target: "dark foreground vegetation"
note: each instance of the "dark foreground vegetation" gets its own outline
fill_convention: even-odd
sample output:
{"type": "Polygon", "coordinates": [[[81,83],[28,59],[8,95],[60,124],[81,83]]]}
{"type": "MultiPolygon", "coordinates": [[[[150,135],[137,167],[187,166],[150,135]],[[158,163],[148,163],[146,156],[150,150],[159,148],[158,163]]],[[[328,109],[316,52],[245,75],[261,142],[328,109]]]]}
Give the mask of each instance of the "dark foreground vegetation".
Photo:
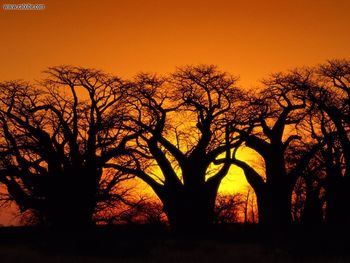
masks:
{"type": "Polygon", "coordinates": [[[260,229],[255,225],[224,225],[205,233],[189,234],[177,234],[165,228],[149,225],[98,227],[83,231],[55,231],[44,228],[26,227],[0,228],[0,252],[1,262],[101,262],[225,262],[346,262],[350,261],[349,242],[349,236],[342,232],[334,232],[329,229],[320,228],[306,229],[299,227],[292,228],[288,231],[278,232],[266,232],[260,229]]]}

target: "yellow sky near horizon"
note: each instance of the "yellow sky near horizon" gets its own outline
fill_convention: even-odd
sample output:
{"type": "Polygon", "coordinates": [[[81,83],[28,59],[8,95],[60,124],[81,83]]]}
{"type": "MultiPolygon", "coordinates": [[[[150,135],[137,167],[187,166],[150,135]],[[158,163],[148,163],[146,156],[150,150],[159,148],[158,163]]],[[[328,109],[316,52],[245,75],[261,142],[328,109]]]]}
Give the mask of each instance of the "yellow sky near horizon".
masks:
{"type": "MultiPolygon", "coordinates": [[[[350,0],[268,0],[264,1],[256,0],[96,0],[75,1],[63,0],[39,0],[34,3],[46,4],[46,8],[41,11],[6,11],[1,8],[0,13],[1,52],[0,59],[0,81],[15,79],[36,80],[42,77],[41,72],[49,66],[64,64],[96,68],[128,78],[141,71],[154,72],[165,74],[171,72],[178,66],[198,64],[216,64],[221,70],[240,76],[239,86],[251,88],[270,73],[306,65],[314,65],[332,58],[350,58],[350,34],[348,33],[350,25],[350,0]]],[[[226,192],[237,191],[247,185],[240,169],[232,168],[229,176],[225,178],[220,190],[226,192]]],[[[0,224],[10,222],[9,215],[4,216],[0,210],[0,224]]],[[[20,0],[0,0],[1,4],[25,2],[20,0]]],[[[243,159],[254,161],[251,153],[242,154],[243,159]]]]}

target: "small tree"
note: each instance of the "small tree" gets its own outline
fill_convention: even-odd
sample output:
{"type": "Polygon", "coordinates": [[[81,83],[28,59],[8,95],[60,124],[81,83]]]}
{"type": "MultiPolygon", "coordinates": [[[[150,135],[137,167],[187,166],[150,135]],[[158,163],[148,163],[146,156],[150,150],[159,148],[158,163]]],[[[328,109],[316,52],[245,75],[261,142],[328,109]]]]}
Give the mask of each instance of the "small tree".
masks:
{"type": "Polygon", "coordinates": [[[245,204],[244,203],[244,196],[240,193],[235,193],[231,195],[224,195],[220,194],[217,196],[215,210],[215,223],[218,224],[236,223],[240,221],[241,221],[242,212],[245,204]]]}

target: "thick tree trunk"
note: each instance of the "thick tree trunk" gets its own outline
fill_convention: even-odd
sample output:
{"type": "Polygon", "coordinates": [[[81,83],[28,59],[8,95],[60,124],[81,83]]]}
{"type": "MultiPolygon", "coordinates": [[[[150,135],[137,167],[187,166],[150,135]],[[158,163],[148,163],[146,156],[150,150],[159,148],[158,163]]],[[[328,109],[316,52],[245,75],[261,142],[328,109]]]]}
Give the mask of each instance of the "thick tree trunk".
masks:
{"type": "Polygon", "coordinates": [[[268,159],[265,160],[266,166],[266,176],[267,178],[264,186],[261,192],[258,196],[259,220],[261,225],[274,229],[287,228],[292,222],[291,203],[293,187],[287,175],[283,153],[277,154],[279,148],[274,151],[276,154],[271,155],[268,159]]]}
{"type": "Polygon", "coordinates": [[[212,226],[214,221],[214,210],[217,191],[203,185],[200,187],[189,189],[183,186],[179,189],[166,192],[172,195],[167,194],[167,196],[161,198],[164,206],[164,211],[167,215],[171,226],[174,230],[184,232],[200,231],[204,229],[206,230],[212,226]]]}
{"type": "Polygon", "coordinates": [[[326,223],[330,225],[336,226],[336,225],[340,226],[344,226],[350,224],[350,212],[348,208],[350,200],[349,193],[349,188],[344,179],[345,178],[341,178],[338,182],[331,185],[328,185],[326,195],[326,223]]]}
{"type": "Polygon", "coordinates": [[[93,215],[93,211],[89,205],[88,207],[87,201],[84,202],[80,200],[73,200],[74,196],[66,200],[62,199],[59,204],[56,204],[55,211],[51,211],[49,220],[53,227],[57,228],[70,229],[82,229],[87,228],[93,225],[92,217],[93,215]]]}
{"type": "Polygon", "coordinates": [[[92,175],[84,174],[68,176],[66,180],[61,180],[54,185],[52,191],[51,198],[48,203],[48,220],[51,225],[58,228],[80,229],[89,227],[93,225],[93,216],[96,204],[97,187],[93,179],[92,175]]]}
{"type": "Polygon", "coordinates": [[[259,224],[265,227],[276,229],[285,228],[289,226],[292,222],[291,207],[291,192],[289,189],[285,189],[281,187],[268,187],[262,194],[257,194],[257,198],[259,217],[259,224]]]}
{"type": "Polygon", "coordinates": [[[319,191],[309,191],[306,198],[304,208],[301,217],[301,223],[307,226],[311,226],[318,225],[322,224],[323,220],[323,216],[322,201],[319,197],[319,191]]]}

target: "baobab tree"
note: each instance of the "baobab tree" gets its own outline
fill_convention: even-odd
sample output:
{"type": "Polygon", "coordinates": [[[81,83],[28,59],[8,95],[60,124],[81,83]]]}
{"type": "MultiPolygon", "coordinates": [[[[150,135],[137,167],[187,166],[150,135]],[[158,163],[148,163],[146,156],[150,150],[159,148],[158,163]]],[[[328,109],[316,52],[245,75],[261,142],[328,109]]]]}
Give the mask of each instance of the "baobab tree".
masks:
{"type": "Polygon", "coordinates": [[[1,83],[0,106],[0,182],[6,186],[10,197],[14,199],[21,211],[32,210],[39,214],[49,224],[64,227],[82,227],[91,225],[95,208],[97,203],[111,198],[116,184],[129,176],[120,172],[104,177],[104,165],[113,157],[122,153],[125,145],[128,140],[134,137],[133,133],[122,129],[123,117],[125,113],[125,90],[128,85],[120,79],[96,70],[64,66],[49,68],[46,72],[47,78],[37,86],[21,82],[9,82],[1,83]]]}
{"type": "MultiPolygon", "coordinates": [[[[293,221],[300,223],[306,226],[318,226],[324,222],[324,213],[323,208],[325,201],[324,187],[325,183],[325,171],[324,164],[321,153],[320,154],[321,148],[313,157],[305,168],[301,175],[298,179],[295,185],[293,194],[292,207],[293,221]]],[[[307,145],[305,145],[304,152],[309,150],[307,145]]],[[[296,154],[298,158],[298,153],[296,153],[296,154]]],[[[295,156],[291,157],[295,159],[295,156]]]]}
{"type": "Polygon", "coordinates": [[[147,74],[140,74],[134,82],[133,88],[129,89],[129,103],[133,109],[129,111],[129,129],[140,134],[138,138],[134,140],[134,147],[129,143],[128,149],[129,153],[127,157],[123,156],[123,162],[130,165],[121,165],[119,159],[110,165],[126,173],[134,174],[150,185],[163,204],[164,210],[172,227],[182,230],[205,227],[213,223],[215,215],[214,211],[216,195],[221,181],[227,174],[231,165],[229,161],[231,149],[236,146],[237,140],[232,134],[229,123],[234,116],[235,108],[243,94],[236,86],[237,78],[221,72],[212,65],[180,68],[168,78],[163,78],[147,74]],[[216,158],[223,155],[227,161],[219,165],[212,164],[216,158]]]}
{"type": "MultiPolygon", "coordinates": [[[[304,121],[306,104],[304,94],[302,90],[298,90],[295,88],[308,82],[309,75],[309,71],[301,72],[294,71],[289,74],[276,74],[264,82],[265,88],[255,94],[252,93],[245,103],[247,105],[245,113],[240,115],[239,124],[233,127],[232,131],[239,133],[241,142],[246,146],[258,153],[262,158],[264,162],[264,174],[259,174],[252,165],[242,160],[238,160],[235,155],[236,149],[233,153],[231,162],[244,170],[247,180],[254,190],[256,194],[259,213],[259,223],[264,225],[276,227],[283,227],[288,225],[292,222],[291,207],[291,200],[294,186],[298,178],[318,148],[317,142],[309,151],[299,155],[297,161],[289,162],[287,156],[290,156],[290,152],[300,146],[303,133],[296,128],[304,121]]],[[[217,159],[217,163],[222,162],[217,159]]]]}
{"type": "Polygon", "coordinates": [[[331,60],[315,68],[311,85],[304,87],[307,91],[307,99],[310,109],[310,123],[312,130],[312,136],[318,140],[325,139],[326,143],[320,152],[325,173],[324,186],[326,193],[325,197],[327,205],[326,214],[326,221],[331,224],[336,225],[350,224],[350,213],[346,208],[350,200],[349,190],[350,184],[350,139],[349,135],[350,123],[350,60],[331,60]]]}

